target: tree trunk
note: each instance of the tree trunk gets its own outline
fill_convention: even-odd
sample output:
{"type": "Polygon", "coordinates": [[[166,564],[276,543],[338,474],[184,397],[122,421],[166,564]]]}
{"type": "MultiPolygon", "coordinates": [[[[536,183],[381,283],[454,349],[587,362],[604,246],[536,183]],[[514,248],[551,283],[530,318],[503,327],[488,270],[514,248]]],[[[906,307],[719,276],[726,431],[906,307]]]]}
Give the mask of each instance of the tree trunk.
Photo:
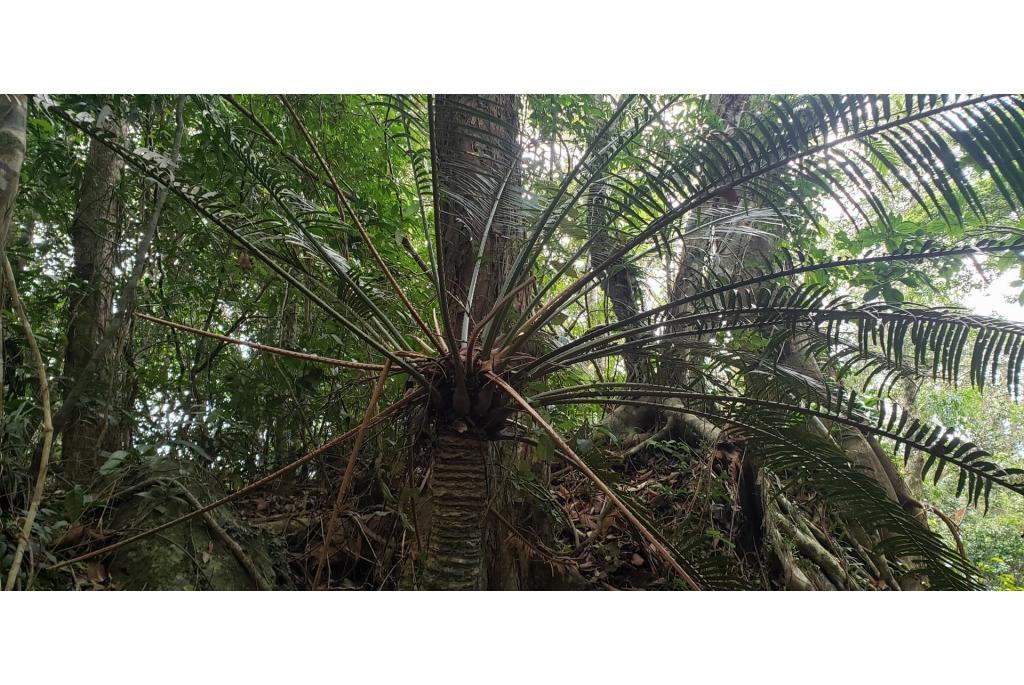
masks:
{"type": "MultiPolygon", "coordinates": [[[[26,149],[27,98],[23,95],[0,95],[0,270],[6,255],[6,249],[13,219],[14,205],[26,149]]],[[[0,412],[2,412],[4,394],[8,378],[7,364],[21,353],[17,350],[9,356],[4,348],[7,343],[2,318],[0,316],[0,358],[4,359],[0,366],[0,412]]],[[[6,309],[8,296],[2,279],[0,279],[0,308],[6,309]]]]}
{"type": "Polygon", "coordinates": [[[14,200],[17,192],[21,167],[23,163],[26,149],[27,98],[23,95],[0,95],[0,263],[4,256],[13,215],[14,200]]]}
{"type": "MultiPolygon", "coordinates": [[[[65,396],[79,379],[94,355],[113,317],[114,268],[116,263],[119,234],[119,209],[118,190],[123,164],[119,157],[103,144],[93,139],[90,147],[76,214],[70,229],[74,254],[73,280],[69,295],[70,313],[64,364],[65,396]]],[[[68,477],[76,481],[88,481],[103,462],[103,453],[122,448],[126,442],[114,395],[118,388],[116,363],[112,360],[97,367],[88,391],[74,407],[62,430],[62,457],[68,477]]],[[[123,135],[123,128],[110,117],[105,127],[115,135],[123,135]]]]}
{"type": "MultiPolygon", "coordinates": [[[[517,196],[519,192],[518,95],[460,95],[437,97],[435,115],[435,170],[439,192],[435,211],[439,212],[439,263],[451,330],[465,343],[464,315],[469,314],[468,328],[485,317],[495,303],[515,254],[517,196]],[[497,199],[499,208],[487,226],[497,199]]],[[[419,585],[425,589],[481,589],[484,525],[488,502],[487,455],[495,448],[483,432],[459,419],[457,408],[454,417],[446,413],[438,416],[435,427],[437,438],[432,457],[431,486],[433,511],[425,566],[419,585]]]]}
{"type": "MultiPolygon", "coordinates": [[[[836,441],[851,461],[874,481],[890,500],[902,506],[924,523],[923,511],[912,497],[905,483],[899,476],[888,457],[873,438],[854,428],[840,426],[836,441]]],[[[717,236],[708,236],[709,268],[726,278],[737,278],[746,272],[747,265],[760,265],[777,251],[773,241],[760,235],[728,234],[717,236]]],[[[824,384],[825,378],[816,360],[804,351],[798,337],[787,341],[777,364],[800,372],[824,384]]],[[[663,383],[685,383],[687,365],[700,363],[700,359],[688,354],[683,344],[674,353],[682,358],[672,364],[672,352],[659,372],[663,383]]],[[[688,296],[699,289],[693,285],[697,269],[701,269],[703,260],[694,258],[688,250],[675,280],[673,297],[688,296]]],[[[741,112],[750,96],[719,96],[715,112],[730,127],[738,126],[741,112]]],[[[730,204],[738,204],[742,198],[733,191],[730,197],[715,198],[706,205],[710,208],[725,208],[730,204]]],[[[864,547],[873,547],[875,541],[852,520],[848,526],[864,547]]],[[[910,575],[901,581],[902,589],[921,589],[920,579],[910,575]]],[[[828,427],[818,423],[816,430],[826,437],[828,427]]],[[[769,501],[767,509],[770,518],[777,513],[769,501]]],[[[687,312],[678,308],[672,314],[679,317],[687,312]]]]}
{"type": "MultiPolygon", "coordinates": [[[[623,256],[609,265],[601,282],[604,293],[611,305],[616,321],[622,321],[637,314],[641,309],[642,293],[637,275],[623,256]]],[[[608,255],[617,248],[613,236],[613,220],[608,205],[607,186],[597,182],[587,197],[587,220],[589,233],[596,238],[591,247],[591,264],[595,265],[603,263],[608,255]]],[[[646,353],[627,350],[622,353],[627,382],[649,382],[653,376],[650,360],[646,353]]],[[[641,337],[636,335],[626,335],[625,342],[632,342],[641,337]]]]}
{"type": "Polygon", "coordinates": [[[472,435],[453,433],[438,435],[433,457],[431,484],[433,510],[430,536],[427,548],[428,555],[421,582],[423,588],[437,590],[480,590],[482,559],[482,540],[483,522],[487,504],[487,484],[485,457],[489,444],[472,435]]]}
{"type": "Polygon", "coordinates": [[[515,254],[512,248],[517,237],[516,212],[520,178],[518,170],[519,95],[456,95],[437,97],[435,117],[436,169],[440,194],[436,208],[440,213],[442,281],[454,330],[459,332],[471,281],[489,215],[502,182],[508,177],[502,193],[502,198],[485,243],[473,300],[468,307],[472,324],[482,319],[492,308],[515,254]]]}

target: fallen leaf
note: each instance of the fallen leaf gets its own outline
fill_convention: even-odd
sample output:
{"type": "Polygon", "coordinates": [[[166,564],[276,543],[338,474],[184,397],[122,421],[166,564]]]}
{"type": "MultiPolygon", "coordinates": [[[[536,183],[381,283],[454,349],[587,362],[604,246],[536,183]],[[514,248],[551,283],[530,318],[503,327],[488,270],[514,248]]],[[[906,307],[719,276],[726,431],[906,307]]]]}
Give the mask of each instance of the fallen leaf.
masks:
{"type": "Polygon", "coordinates": [[[55,547],[59,547],[73,544],[79,541],[85,532],[85,528],[82,524],[77,524],[67,528],[54,544],[55,547]]]}
{"type": "Polygon", "coordinates": [[[109,577],[103,564],[99,562],[92,562],[87,565],[87,576],[90,581],[97,584],[103,584],[109,580],[109,577]]]}

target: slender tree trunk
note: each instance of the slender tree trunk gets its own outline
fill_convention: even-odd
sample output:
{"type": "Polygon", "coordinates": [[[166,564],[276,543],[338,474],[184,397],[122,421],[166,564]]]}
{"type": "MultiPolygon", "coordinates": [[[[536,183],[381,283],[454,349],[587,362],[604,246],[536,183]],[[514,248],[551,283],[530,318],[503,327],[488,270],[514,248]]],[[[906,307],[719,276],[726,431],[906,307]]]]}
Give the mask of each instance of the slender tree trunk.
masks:
{"type": "Polygon", "coordinates": [[[8,239],[11,225],[15,198],[18,188],[20,173],[26,150],[27,97],[23,95],[0,95],[0,264],[2,262],[8,239]]]}
{"type": "MultiPolygon", "coordinates": [[[[925,461],[924,455],[920,450],[916,450],[911,453],[906,465],[908,487],[913,497],[919,501],[923,500],[924,494],[923,468],[925,461]]],[[[913,418],[918,418],[917,398],[919,386],[915,379],[908,378],[904,382],[904,396],[903,409],[911,413],[913,418]]]]}
{"type": "MultiPolygon", "coordinates": [[[[23,95],[0,95],[0,265],[3,264],[12,223],[14,207],[19,181],[21,168],[25,157],[26,145],[27,97],[23,95]]],[[[3,361],[0,365],[0,413],[2,413],[4,393],[7,381],[6,376],[8,356],[5,350],[6,338],[3,320],[0,316],[0,357],[3,361]]],[[[5,290],[4,280],[0,278],[0,309],[6,309],[8,296],[5,290]]],[[[20,356],[20,352],[13,356],[20,356]]]]}
{"type": "MultiPolygon", "coordinates": [[[[73,280],[69,295],[70,313],[64,364],[65,390],[66,395],[89,364],[113,318],[114,268],[116,263],[119,234],[119,201],[117,192],[124,163],[103,144],[93,139],[90,147],[76,214],[70,229],[74,253],[73,280]]],[[[121,448],[125,442],[114,398],[118,386],[116,362],[112,360],[96,369],[88,392],[74,408],[62,430],[62,456],[67,474],[74,480],[87,481],[103,461],[102,453],[121,448]]],[[[109,116],[105,126],[115,135],[123,135],[123,127],[109,116]]]]}
{"type": "MultiPolygon", "coordinates": [[[[463,317],[468,311],[470,327],[483,319],[493,307],[514,255],[516,237],[515,201],[518,185],[518,95],[462,95],[437,97],[435,115],[435,162],[439,193],[435,212],[439,211],[441,281],[446,299],[450,326],[458,336],[463,327],[463,317]],[[488,230],[489,216],[500,191],[502,198],[488,230]],[[471,287],[475,287],[472,301],[467,301],[471,287]]],[[[437,437],[432,456],[431,487],[433,509],[426,562],[419,585],[427,589],[480,589],[482,575],[484,522],[488,504],[488,456],[493,447],[484,432],[463,418],[457,405],[453,413],[440,413],[435,430],[437,437]]]]}
{"type": "MultiPolygon", "coordinates": [[[[642,292],[637,275],[625,258],[620,258],[608,267],[601,282],[604,293],[611,305],[616,321],[622,321],[637,314],[641,310],[642,292]]],[[[608,207],[607,186],[597,182],[587,197],[587,220],[589,232],[596,237],[591,247],[591,265],[603,263],[608,255],[616,248],[612,213],[608,207]]],[[[628,382],[649,382],[653,376],[650,360],[644,352],[626,351],[622,355],[628,382]]],[[[625,342],[632,342],[639,337],[635,335],[626,335],[625,342]]]]}

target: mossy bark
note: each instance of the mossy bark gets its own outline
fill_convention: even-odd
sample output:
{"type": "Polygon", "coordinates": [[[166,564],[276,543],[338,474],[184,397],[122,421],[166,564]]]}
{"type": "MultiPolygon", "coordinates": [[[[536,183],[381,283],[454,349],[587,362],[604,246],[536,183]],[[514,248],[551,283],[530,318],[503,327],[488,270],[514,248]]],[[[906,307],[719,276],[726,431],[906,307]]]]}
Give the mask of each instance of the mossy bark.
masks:
{"type": "Polygon", "coordinates": [[[19,184],[20,172],[24,159],[26,148],[26,133],[27,99],[25,95],[0,95],[0,262],[4,254],[13,214],[14,201],[19,184]]]}
{"type": "MultiPolygon", "coordinates": [[[[142,539],[115,552],[105,563],[111,579],[118,589],[137,590],[256,590],[261,585],[289,589],[292,583],[287,576],[284,543],[272,533],[246,526],[225,507],[211,512],[216,523],[247,556],[253,567],[247,569],[228,546],[200,517],[177,525],[159,534],[142,539]],[[253,573],[259,574],[263,582],[258,582],[253,573]]],[[[128,488],[129,495],[111,503],[113,521],[119,529],[147,529],[194,510],[181,489],[185,485],[179,481],[161,478],[164,474],[180,476],[179,470],[172,465],[139,475],[157,477],[143,480],[138,491],[128,488]]],[[[196,476],[187,479],[191,496],[204,502],[218,499],[223,493],[203,477],[196,476]]]]}

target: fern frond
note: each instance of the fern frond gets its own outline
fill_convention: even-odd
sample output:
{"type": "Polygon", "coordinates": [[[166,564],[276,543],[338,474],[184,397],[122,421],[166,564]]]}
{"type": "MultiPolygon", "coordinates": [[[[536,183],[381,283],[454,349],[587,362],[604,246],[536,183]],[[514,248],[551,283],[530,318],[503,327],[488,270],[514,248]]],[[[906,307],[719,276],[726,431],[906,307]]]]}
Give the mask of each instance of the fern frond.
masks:
{"type": "Polygon", "coordinates": [[[937,461],[955,466],[961,472],[957,495],[967,485],[968,500],[976,504],[984,492],[986,506],[992,485],[998,485],[1024,496],[1024,469],[1003,467],[986,458],[992,455],[976,445],[957,436],[955,430],[913,419],[895,403],[881,401],[877,409],[870,409],[860,402],[857,393],[837,386],[823,398],[805,397],[782,401],[758,397],[681,391],[668,386],[630,383],[593,383],[588,385],[543,392],[532,398],[539,404],[558,404],[567,401],[613,401],[617,398],[650,397],[674,398],[693,404],[694,412],[705,411],[716,412],[718,407],[750,408],[768,418],[765,425],[784,420],[790,415],[813,417],[826,422],[842,424],[893,442],[908,458],[912,449],[928,454],[929,466],[937,461]]]}
{"type": "Polygon", "coordinates": [[[1024,174],[1014,142],[1020,135],[1018,118],[1024,105],[1020,98],[996,95],[962,98],[937,97],[909,98],[894,107],[887,97],[869,96],[811,97],[797,107],[783,100],[774,113],[754,117],[752,128],[733,135],[712,133],[698,143],[676,151],[679,168],[694,177],[693,191],[675,202],[605,261],[571,283],[528,321],[516,326],[523,332],[514,345],[515,349],[609,265],[714,197],[741,187],[751,202],[781,207],[789,201],[804,207],[806,194],[800,181],[809,179],[821,188],[844,193],[843,204],[857,204],[854,192],[871,199],[874,205],[883,206],[876,190],[878,173],[871,164],[856,164],[848,154],[831,167],[833,152],[857,144],[882,139],[902,153],[901,164],[915,172],[917,181],[907,181],[905,176],[894,176],[901,186],[925,188],[935,206],[949,223],[962,223],[966,212],[946,180],[950,174],[961,174],[968,165],[978,165],[1011,190],[1004,197],[1011,208],[1024,203],[1024,174]],[[951,126],[958,116],[969,117],[984,133],[976,137],[974,145],[957,156],[937,142],[912,149],[891,138],[894,134],[911,140],[931,135],[928,122],[942,120],[951,126]]]}
{"type": "Polygon", "coordinates": [[[781,257],[773,257],[763,269],[755,271],[754,275],[731,279],[713,275],[705,276],[702,289],[694,294],[674,299],[664,304],[641,311],[632,317],[598,326],[576,339],[540,357],[523,368],[523,372],[530,372],[552,362],[567,358],[570,353],[581,350],[598,340],[614,339],[616,332],[636,326],[668,311],[721,296],[727,293],[751,288],[774,281],[778,281],[809,273],[845,269],[873,264],[907,262],[912,263],[926,260],[991,253],[1015,252],[1024,257],[1024,236],[1015,230],[993,227],[994,236],[959,246],[944,246],[931,242],[918,250],[848,258],[818,262],[798,252],[793,252],[781,257]]]}

